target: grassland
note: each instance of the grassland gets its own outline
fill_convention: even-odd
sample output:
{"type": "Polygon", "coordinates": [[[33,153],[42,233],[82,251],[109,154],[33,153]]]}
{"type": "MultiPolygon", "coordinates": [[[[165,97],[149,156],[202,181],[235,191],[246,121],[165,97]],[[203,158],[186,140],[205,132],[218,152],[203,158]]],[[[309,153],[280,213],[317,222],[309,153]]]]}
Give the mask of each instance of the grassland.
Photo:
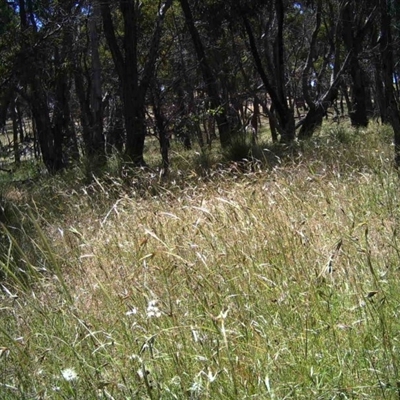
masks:
{"type": "Polygon", "coordinates": [[[2,271],[0,324],[0,399],[394,399],[400,397],[400,303],[399,178],[392,165],[392,148],[389,128],[374,126],[365,131],[329,126],[313,141],[271,156],[249,166],[213,166],[209,155],[183,154],[173,156],[175,166],[166,182],[150,171],[104,175],[87,183],[87,175],[79,168],[58,177],[46,177],[27,185],[3,183],[4,214],[2,271]],[[198,168],[205,164],[211,168],[199,175],[198,168]]]}

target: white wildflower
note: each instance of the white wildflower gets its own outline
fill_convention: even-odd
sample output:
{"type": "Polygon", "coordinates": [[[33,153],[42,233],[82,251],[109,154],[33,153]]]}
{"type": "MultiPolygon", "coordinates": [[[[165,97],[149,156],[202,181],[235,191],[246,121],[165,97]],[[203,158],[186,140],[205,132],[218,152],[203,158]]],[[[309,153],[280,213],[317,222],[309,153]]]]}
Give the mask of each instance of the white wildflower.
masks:
{"type": "Polygon", "coordinates": [[[78,379],[78,376],[76,372],[73,368],[67,368],[62,371],[61,371],[63,378],[67,381],[73,381],[78,379]]]}
{"type": "Polygon", "coordinates": [[[157,300],[151,300],[150,302],[149,300],[148,306],[146,311],[148,319],[149,318],[155,317],[157,318],[161,316],[161,312],[157,305],[157,300]]]}

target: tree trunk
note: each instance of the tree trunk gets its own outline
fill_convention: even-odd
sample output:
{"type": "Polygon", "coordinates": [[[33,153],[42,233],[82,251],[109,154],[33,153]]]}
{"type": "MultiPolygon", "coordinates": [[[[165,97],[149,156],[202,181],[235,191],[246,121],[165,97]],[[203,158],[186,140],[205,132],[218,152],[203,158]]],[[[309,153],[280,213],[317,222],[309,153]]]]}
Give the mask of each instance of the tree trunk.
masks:
{"type": "MultiPolygon", "coordinates": [[[[63,159],[62,138],[63,132],[52,128],[48,95],[44,82],[45,82],[43,71],[39,69],[40,61],[40,57],[44,57],[44,50],[39,48],[34,53],[35,58],[32,63],[31,68],[27,70],[22,64],[20,67],[21,71],[26,71],[24,78],[27,86],[30,87],[30,94],[25,94],[31,106],[32,114],[35,124],[38,140],[43,162],[50,173],[55,173],[61,170],[65,167],[63,159]]],[[[38,31],[32,8],[32,3],[29,1],[20,0],[19,3],[20,10],[21,28],[24,32],[28,27],[28,18],[26,10],[26,3],[28,6],[29,20],[34,32],[38,31]]],[[[31,50],[25,44],[22,44],[21,55],[31,50]]],[[[20,62],[24,62],[24,57],[21,57],[20,62]]],[[[55,101],[55,107],[57,107],[57,101],[55,101]]]]}
{"type": "Polygon", "coordinates": [[[356,27],[353,22],[355,13],[353,6],[354,2],[347,2],[343,8],[342,15],[343,38],[347,51],[351,52],[349,64],[350,66],[350,74],[352,78],[352,109],[349,113],[352,126],[357,127],[367,127],[368,125],[367,109],[366,104],[366,83],[365,74],[359,61],[360,45],[361,47],[365,29],[356,27]]]}
{"type": "Polygon", "coordinates": [[[352,52],[349,52],[341,66],[340,59],[340,51],[341,21],[338,21],[335,30],[335,34],[331,41],[331,47],[330,52],[334,57],[333,68],[330,85],[324,94],[321,94],[317,100],[312,99],[310,93],[310,88],[308,80],[310,71],[313,65],[313,60],[316,49],[316,42],[321,24],[321,19],[322,1],[317,1],[318,8],[316,18],[316,25],[312,35],[309,52],[302,76],[302,84],[304,97],[309,107],[309,110],[304,120],[300,121],[301,128],[298,135],[298,139],[306,139],[311,137],[316,129],[321,126],[323,117],[327,115],[328,108],[332,105],[337,96],[342,74],[348,65],[352,52]]]}
{"type": "Polygon", "coordinates": [[[125,140],[124,135],[124,118],[123,114],[122,103],[118,95],[114,94],[115,95],[107,95],[103,103],[104,112],[106,120],[106,129],[105,133],[106,139],[106,154],[111,155],[114,149],[119,153],[122,153],[125,140]]]}
{"type": "Polygon", "coordinates": [[[209,97],[212,111],[215,115],[215,119],[217,123],[220,139],[221,147],[226,148],[229,144],[231,140],[231,128],[227,116],[227,111],[220,98],[217,81],[207,60],[203,44],[199,33],[195,25],[192,13],[189,4],[187,0],[180,0],[181,7],[184,14],[187,27],[190,33],[197,56],[207,93],[209,97]]]}
{"type": "Polygon", "coordinates": [[[160,92],[159,85],[153,88],[152,98],[152,102],[153,110],[156,126],[158,132],[160,147],[160,151],[162,158],[162,176],[166,176],[168,174],[169,166],[169,139],[166,131],[167,121],[165,116],[163,113],[161,106],[160,92]]]}
{"type": "Polygon", "coordinates": [[[71,126],[71,117],[69,105],[69,100],[70,86],[68,73],[65,69],[65,58],[60,53],[58,49],[55,50],[54,59],[55,67],[58,72],[55,79],[55,84],[54,103],[52,128],[54,133],[55,142],[56,146],[62,149],[63,156],[70,155],[72,159],[77,160],[79,159],[79,153],[75,136],[71,126]]]}
{"type": "Polygon", "coordinates": [[[394,133],[395,160],[395,164],[398,169],[400,166],[400,112],[394,92],[393,83],[394,64],[393,49],[393,44],[391,28],[391,18],[390,14],[391,2],[390,0],[380,0],[381,22],[381,41],[380,39],[381,52],[382,68],[385,92],[385,100],[387,111],[388,119],[393,129],[394,133]]]}
{"type": "Polygon", "coordinates": [[[61,132],[53,131],[51,124],[50,115],[46,94],[45,93],[39,82],[37,82],[37,78],[33,78],[31,85],[32,91],[31,100],[32,98],[31,104],[32,112],[37,132],[39,144],[43,161],[47,169],[51,173],[55,173],[64,168],[62,149],[62,141],[59,136],[61,132]],[[54,136],[55,133],[57,137],[54,136]]]}
{"type": "MultiPolygon", "coordinates": [[[[295,138],[295,126],[294,111],[288,106],[285,93],[286,93],[284,87],[280,87],[276,90],[274,85],[270,81],[264,68],[257,47],[253,32],[250,24],[246,17],[243,17],[244,26],[249,39],[250,49],[258,72],[262,80],[266,90],[271,98],[271,102],[277,116],[276,121],[279,122],[279,126],[276,126],[281,136],[281,142],[286,143],[292,142],[295,138]]],[[[282,39],[277,38],[275,53],[283,52],[282,43],[282,39]]],[[[281,76],[280,78],[281,72],[277,71],[278,79],[278,83],[283,83],[281,76]]],[[[281,63],[281,54],[274,57],[281,63]]],[[[283,69],[283,64],[278,67],[283,69]]]]}
{"type": "Polygon", "coordinates": [[[147,60],[140,79],[138,65],[138,48],[139,15],[141,4],[137,1],[120,0],[120,8],[123,18],[124,33],[123,37],[124,53],[122,53],[117,40],[110,9],[110,0],[103,0],[100,4],[105,36],[110,50],[119,79],[121,88],[126,135],[126,144],[125,153],[136,166],[145,165],[143,155],[146,130],[145,111],[145,97],[154,74],[161,37],[162,27],[166,12],[172,6],[172,0],[167,0],[160,6],[146,59],[147,60]]]}
{"type": "Polygon", "coordinates": [[[91,145],[89,149],[89,157],[96,162],[100,166],[106,164],[105,145],[105,140],[103,130],[102,88],[101,87],[101,65],[99,53],[99,47],[98,22],[100,19],[100,11],[98,2],[96,0],[92,2],[93,10],[89,18],[88,29],[89,29],[91,56],[91,97],[90,101],[91,115],[91,145]]]}
{"type": "Polygon", "coordinates": [[[82,134],[84,145],[84,149],[86,156],[90,157],[92,146],[92,142],[91,127],[90,123],[91,121],[90,114],[91,116],[89,100],[86,94],[83,76],[83,72],[80,66],[78,61],[76,61],[74,72],[75,89],[79,104],[80,108],[79,116],[80,122],[82,129],[82,134]]]}
{"type": "Polygon", "coordinates": [[[278,143],[278,136],[276,124],[276,120],[273,106],[271,106],[271,107],[269,110],[269,122],[271,133],[272,142],[274,143],[278,143]]]}
{"type": "Polygon", "coordinates": [[[17,167],[20,163],[19,143],[18,138],[18,119],[16,109],[16,102],[14,97],[13,96],[11,103],[10,108],[11,106],[11,112],[13,131],[13,140],[14,160],[17,167]]]}
{"type": "Polygon", "coordinates": [[[126,134],[126,154],[135,165],[145,165],[144,158],[143,159],[145,136],[146,132],[145,125],[145,111],[144,96],[139,87],[138,54],[138,30],[139,6],[136,1],[130,1],[120,0],[120,7],[124,23],[124,34],[123,38],[124,50],[124,57],[120,58],[122,74],[122,94],[126,134]]]}
{"type": "Polygon", "coordinates": [[[308,112],[305,118],[302,122],[301,128],[298,135],[299,139],[306,139],[312,137],[315,130],[322,126],[323,118],[326,113],[326,109],[320,104],[319,105],[312,107],[308,112]]]}
{"type": "Polygon", "coordinates": [[[358,61],[358,59],[354,60],[354,56],[353,54],[351,64],[350,71],[352,78],[353,84],[352,97],[352,112],[350,113],[350,117],[352,126],[357,127],[368,127],[368,121],[366,103],[365,79],[363,77],[364,74],[358,61]]]}
{"type": "Polygon", "coordinates": [[[23,115],[21,111],[21,104],[19,100],[17,98],[16,103],[16,109],[18,122],[19,132],[19,139],[21,143],[25,140],[24,128],[23,115]]]}

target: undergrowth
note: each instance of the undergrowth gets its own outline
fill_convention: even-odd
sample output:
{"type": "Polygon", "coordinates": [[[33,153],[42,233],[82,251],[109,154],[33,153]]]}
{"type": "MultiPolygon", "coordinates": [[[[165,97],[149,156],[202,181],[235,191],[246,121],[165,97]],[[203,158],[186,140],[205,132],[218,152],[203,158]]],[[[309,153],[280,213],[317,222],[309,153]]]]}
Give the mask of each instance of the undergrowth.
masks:
{"type": "Polygon", "coordinates": [[[399,308],[400,300],[398,178],[391,165],[392,148],[385,132],[340,130],[333,125],[313,140],[288,147],[260,147],[269,160],[247,166],[207,160],[207,171],[172,169],[166,182],[155,171],[145,170],[114,175],[106,172],[87,183],[86,174],[76,170],[61,177],[48,177],[32,187],[9,186],[3,200],[17,205],[14,224],[4,223],[2,245],[8,252],[0,261],[2,273],[0,344],[0,397],[6,399],[239,399],[257,398],[340,399],[399,398],[399,308]],[[19,224],[18,236],[11,228],[19,224]]]}

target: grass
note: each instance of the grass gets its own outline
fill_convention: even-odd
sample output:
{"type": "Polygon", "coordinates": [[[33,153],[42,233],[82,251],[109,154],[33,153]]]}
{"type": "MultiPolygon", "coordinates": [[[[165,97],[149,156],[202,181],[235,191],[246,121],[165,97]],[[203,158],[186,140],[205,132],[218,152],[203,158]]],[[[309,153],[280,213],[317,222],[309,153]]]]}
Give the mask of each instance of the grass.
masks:
{"type": "Polygon", "coordinates": [[[205,178],[194,171],[171,171],[170,181],[161,183],[157,174],[144,171],[129,177],[104,176],[84,186],[84,173],[74,172],[75,182],[70,177],[48,177],[32,188],[10,186],[4,193],[4,200],[17,204],[15,225],[4,230],[3,245],[7,252],[1,260],[3,275],[0,316],[0,397],[6,399],[268,399],[392,399],[400,397],[399,355],[400,325],[400,284],[398,224],[399,180],[391,165],[392,149],[385,128],[373,127],[361,133],[330,126],[312,141],[282,151],[274,164],[247,171],[209,168],[212,158],[204,160],[208,171],[205,178]]]}

